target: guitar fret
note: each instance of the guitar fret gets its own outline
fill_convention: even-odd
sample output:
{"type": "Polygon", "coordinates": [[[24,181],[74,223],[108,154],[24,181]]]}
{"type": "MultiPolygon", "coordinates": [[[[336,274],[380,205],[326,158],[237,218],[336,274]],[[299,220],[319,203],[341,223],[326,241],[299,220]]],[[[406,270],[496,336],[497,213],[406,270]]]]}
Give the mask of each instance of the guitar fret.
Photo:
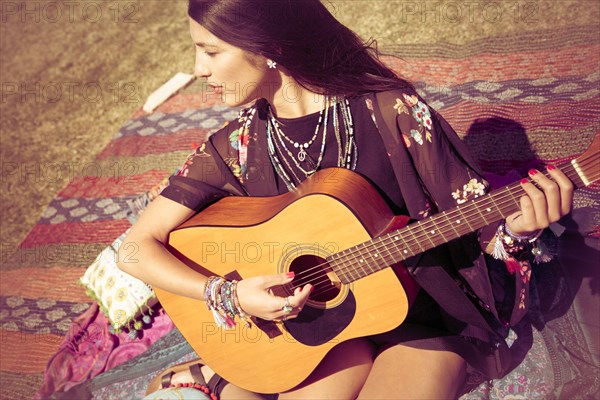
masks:
{"type": "Polygon", "coordinates": [[[372,251],[374,263],[372,263],[369,267],[369,268],[371,272],[372,273],[376,272],[387,266],[384,255],[381,252],[381,247],[377,240],[373,242],[374,251],[373,249],[372,251]]]}
{"type": "Polygon", "coordinates": [[[348,253],[352,254],[349,248],[334,255],[335,259],[334,258],[334,263],[339,264],[334,267],[334,270],[340,278],[342,282],[350,282],[351,278],[348,273],[348,253]]]}
{"type": "MultiPolygon", "coordinates": [[[[506,216],[503,210],[498,205],[495,200],[493,196],[488,196],[491,201],[492,202],[494,207],[495,207],[502,218],[506,218],[506,216]]],[[[504,190],[508,190],[508,187],[504,189],[504,190]]]]}
{"type": "MultiPolygon", "coordinates": [[[[362,243],[363,251],[362,249],[360,253],[368,255],[370,257],[370,261],[365,260],[364,264],[359,265],[362,271],[364,271],[366,267],[367,268],[373,272],[375,272],[374,271],[371,266],[372,262],[376,264],[376,260],[375,258],[377,253],[373,254],[369,251],[366,248],[366,243],[362,243]]],[[[363,258],[364,260],[364,255],[363,258]]]]}
{"type": "Polygon", "coordinates": [[[472,231],[475,229],[472,226],[469,222],[468,218],[466,217],[465,216],[460,208],[457,208],[457,210],[460,214],[462,218],[461,218],[469,227],[470,231],[472,231]]]}
{"type": "Polygon", "coordinates": [[[437,245],[448,242],[448,240],[444,234],[443,233],[443,229],[440,229],[436,222],[438,222],[435,220],[439,218],[439,214],[435,216],[430,218],[431,223],[434,225],[435,229],[435,230],[430,231],[431,234],[434,234],[439,233],[439,234],[443,240],[439,243],[437,245]]]}
{"type": "MultiPolygon", "coordinates": [[[[386,256],[382,256],[384,257],[385,265],[378,269],[382,269],[384,267],[395,263],[395,258],[393,254],[390,249],[391,246],[384,243],[383,242],[387,240],[381,239],[379,243],[380,247],[382,247],[389,254],[386,256]],[[389,260],[387,259],[389,256],[389,260]]],[[[386,235],[386,238],[389,239],[389,235],[386,235]]]]}
{"type": "MultiPolygon", "coordinates": [[[[457,229],[455,227],[455,222],[451,220],[449,216],[447,215],[446,211],[443,211],[442,214],[446,219],[447,220],[449,225],[454,231],[456,235],[455,236],[456,238],[461,236],[461,235],[457,229]]],[[[461,220],[457,220],[456,223],[459,224],[461,220]]]]}
{"type": "Polygon", "coordinates": [[[518,199],[515,198],[512,190],[507,190],[508,193],[511,199],[514,201],[515,205],[517,208],[518,209],[520,208],[520,204],[518,199]]]}
{"type": "Polygon", "coordinates": [[[397,232],[393,237],[393,238],[396,243],[401,240],[402,244],[401,251],[402,257],[401,259],[403,260],[412,256],[416,254],[408,244],[405,238],[401,234],[397,232]]]}
{"type": "Polygon", "coordinates": [[[349,275],[350,269],[353,265],[349,265],[348,261],[351,261],[356,258],[350,248],[338,253],[341,256],[337,259],[343,264],[339,267],[340,274],[339,275],[343,282],[351,282],[353,277],[349,275]],[[350,258],[350,260],[347,259],[350,258]]]}
{"type": "Polygon", "coordinates": [[[480,226],[484,226],[489,224],[489,223],[485,217],[485,216],[481,211],[480,207],[476,204],[474,200],[473,200],[471,204],[471,207],[475,208],[478,212],[482,219],[484,223],[482,225],[480,222],[480,226]]]}
{"type": "Polygon", "coordinates": [[[502,214],[498,212],[493,210],[493,207],[497,209],[497,207],[494,202],[493,197],[492,195],[488,195],[479,201],[483,204],[481,205],[485,204],[485,209],[489,218],[485,221],[487,226],[488,225],[495,221],[497,221],[503,218],[502,214]]]}
{"type": "Polygon", "coordinates": [[[397,233],[392,236],[397,248],[399,255],[398,259],[395,261],[401,261],[413,255],[414,255],[407,243],[405,237],[398,232],[395,232],[397,233]]]}
{"type": "Polygon", "coordinates": [[[418,228],[423,232],[425,237],[432,243],[432,247],[436,247],[437,245],[433,240],[431,236],[430,235],[430,231],[429,231],[422,225],[424,225],[428,222],[422,222],[427,220],[420,220],[417,224],[418,228]]]}
{"type": "Polygon", "coordinates": [[[384,238],[379,238],[375,243],[379,255],[378,259],[378,263],[377,268],[372,272],[376,272],[392,264],[394,258],[388,246],[384,242],[384,238]]]}
{"type": "MultiPolygon", "coordinates": [[[[415,242],[419,247],[422,253],[425,249],[415,235],[413,231],[414,226],[416,226],[416,224],[414,224],[412,225],[407,227],[406,230],[406,231],[410,233],[415,242]]],[[[410,246],[408,247],[412,249],[412,246],[410,246]]]]}
{"type": "Polygon", "coordinates": [[[353,263],[348,267],[348,271],[353,280],[355,280],[357,276],[357,275],[356,271],[360,270],[368,263],[365,259],[365,254],[360,250],[360,246],[362,245],[364,248],[365,244],[366,243],[362,243],[362,244],[358,245],[354,248],[357,255],[356,260],[357,262],[353,263]]]}
{"type": "Polygon", "coordinates": [[[343,260],[347,257],[346,253],[350,253],[350,249],[346,249],[334,255],[334,259],[329,261],[329,262],[337,276],[339,277],[342,282],[346,283],[351,281],[348,276],[347,271],[347,266],[343,260]]]}

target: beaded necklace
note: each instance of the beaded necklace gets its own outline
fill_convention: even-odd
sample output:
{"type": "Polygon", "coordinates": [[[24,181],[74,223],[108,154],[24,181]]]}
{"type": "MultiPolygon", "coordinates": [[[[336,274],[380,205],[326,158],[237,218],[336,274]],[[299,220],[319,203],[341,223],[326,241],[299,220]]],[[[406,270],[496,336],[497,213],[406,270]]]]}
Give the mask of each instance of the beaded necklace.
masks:
{"type": "MultiPolygon", "coordinates": [[[[293,140],[284,134],[279,125],[277,120],[273,118],[273,121],[276,127],[275,131],[281,139],[285,140],[294,146],[294,148],[299,149],[297,156],[298,161],[303,162],[309,154],[306,151],[315,140],[317,137],[319,130],[323,123],[323,117],[325,114],[325,127],[327,124],[328,111],[328,106],[329,98],[326,96],[324,109],[321,110],[319,114],[319,119],[317,124],[315,128],[315,132],[310,140],[304,143],[300,143],[293,140]]],[[[326,134],[326,130],[324,128],[324,135],[326,134]]],[[[292,153],[288,152],[290,154],[292,153]]]]}
{"type": "Polygon", "coordinates": [[[315,173],[319,168],[325,154],[329,108],[332,108],[334,132],[338,146],[337,166],[354,170],[357,163],[358,153],[356,144],[354,140],[354,130],[349,101],[345,98],[341,99],[325,97],[324,108],[320,111],[319,118],[315,131],[311,139],[303,143],[297,142],[285,135],[278,122],[273,115],[269,105],[267,120],[267,140],[270,159],[278,175],[284,182],[289,190],[293,189],[302,181],[295,172],[288,159],[307,177],[315,173]],[[316,162],[306,151],[317,139],[322,126],[322,138],[320,151],[316,162]],[[338,113],[342,114],[345,136],[342,144],[338,117],[338,113]],[[298,152],[295,157],[286,142],[293,146],[298,152]],[[301,165],[304,161],[306,166],[301,165]]]}

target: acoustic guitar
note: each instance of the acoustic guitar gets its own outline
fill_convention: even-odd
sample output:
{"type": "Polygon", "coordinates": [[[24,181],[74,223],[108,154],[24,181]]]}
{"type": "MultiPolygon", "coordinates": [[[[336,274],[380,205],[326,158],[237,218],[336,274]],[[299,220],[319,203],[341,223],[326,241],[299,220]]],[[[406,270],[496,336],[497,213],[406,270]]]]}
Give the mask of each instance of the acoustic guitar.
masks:
{"type": "MultiPolygon", "coordinates": [[[[295,277],[291,284],[275,287],[275,295],[290,296],[295,288],[310,282],[315,288],[299,317],[282,322],[267,321],[254,318],[249,328],[241,322],[232,330],[219,329],[204,302],[177,295],[155,288],[159,301],[185,338],[204,361],[221,376],[240,387],[259,393],[275,393],[289,390],[302,382],[336,344],[354,338],[390,331],[402,323],[418,288],[402,265],[402,261],[504,218],[519,209],[519,198],[524,192],[518,182],[422,220],[407,225],[409,217],[394,215],[376,190],[361,176],[346,169],[333,168],[320,170],[291,192],[273,197],[226,197],[211,205],[171,232],[168,243],[169,250],[190,267],[207,276],[216,275],[236,279],[294,271],[295,277]]],[[[597,136],[585,154],[561,168],[577,187],[587,186],[600,176],[598,149],[600,142],[597,136]]]]}

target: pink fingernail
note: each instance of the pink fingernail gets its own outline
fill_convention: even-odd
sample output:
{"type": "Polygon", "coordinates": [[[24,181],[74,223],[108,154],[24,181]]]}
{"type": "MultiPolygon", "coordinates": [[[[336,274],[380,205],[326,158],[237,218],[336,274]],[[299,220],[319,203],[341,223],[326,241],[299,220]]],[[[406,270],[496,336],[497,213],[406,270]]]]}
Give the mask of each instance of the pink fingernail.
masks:
{"type": "Polygon", "coordinates": [[[296,275],[295,274],[294,272],[287,272],[287,274],[286,274],[288,278],[292,278],[296,275]]]}
{"type": "Polygon", "coordinates": [[[529,175],[534,176],[536,174],[537,174],[538,171],[534,169],[531,169],[528,171],[529,175]]]}
{"type": "Polygon", "coordinates": [[[521,183],[522,184],[528,183],[528,179],[524,178],[520,181],[521,183]]]}
{"type": "Polygon", "coordinates": [[[549,165],[545,168],[547,168],[547,170],[551,171],[557,168],[553,165],[549,165]]]}

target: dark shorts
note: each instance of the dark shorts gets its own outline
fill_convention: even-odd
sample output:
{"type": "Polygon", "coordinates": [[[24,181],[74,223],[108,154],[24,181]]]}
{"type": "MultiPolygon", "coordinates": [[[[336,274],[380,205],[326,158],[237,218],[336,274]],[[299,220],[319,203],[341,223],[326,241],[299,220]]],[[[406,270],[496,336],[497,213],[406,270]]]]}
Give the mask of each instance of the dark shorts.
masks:
{"type": "Polygon", "coordinates": [[[377,348],[378,354],[390,347],[400,345],[426,350],[449,351],[461,356],[468,364],[475,365],[479,364],[476,359],[482,357],[484,353],[481,346],[477,345],[473,340],[468,340],[464,337],[451,332],[446,327],[439,307],[432,298],[421,290],[412,306],[406,319],[402,324],[393,330],[380,334],[367,337],[377,348]]]}

